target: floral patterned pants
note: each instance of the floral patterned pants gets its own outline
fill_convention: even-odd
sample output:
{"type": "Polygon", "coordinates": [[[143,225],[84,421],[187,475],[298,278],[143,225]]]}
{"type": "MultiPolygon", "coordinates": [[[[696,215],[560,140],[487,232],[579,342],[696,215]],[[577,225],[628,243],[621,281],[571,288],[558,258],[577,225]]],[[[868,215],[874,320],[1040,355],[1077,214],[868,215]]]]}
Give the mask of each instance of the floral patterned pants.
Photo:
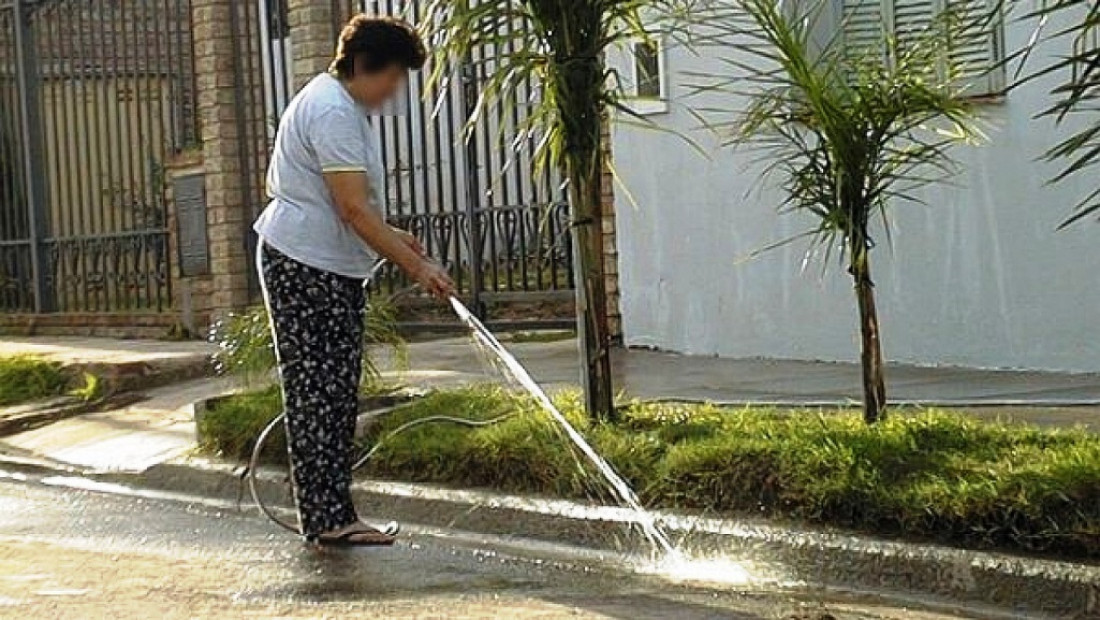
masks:
{"type": "Polygon", "coordinates": [[[351,525],[358,519],[351,497],[353,438],[356,422],[360,379],[365,295],[363,281],[304,265],[261,242],[258,260],[265,301],[271,318],[283,391],[291,472],[301,534],[313,541],[319,534],[351,525]]]}

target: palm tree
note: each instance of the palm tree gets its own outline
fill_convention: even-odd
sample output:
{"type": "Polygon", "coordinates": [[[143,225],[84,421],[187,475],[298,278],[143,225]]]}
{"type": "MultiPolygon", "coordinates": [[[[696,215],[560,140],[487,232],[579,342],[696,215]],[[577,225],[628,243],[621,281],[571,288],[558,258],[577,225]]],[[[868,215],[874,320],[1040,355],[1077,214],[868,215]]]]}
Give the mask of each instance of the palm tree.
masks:
{"type": "Polygon", "coordinates": [[[446,80],[451,69],[475,58],[484,75],[473,122],[479,122],[492,101],[515,101],[510,96],[527,82],[541,85],[540,95],[529,102],[526,129],[542,136],[537,161],[560,170],[568,182],[576,260],[578,329],[581,337],[584,387],[588,412],[596,417],[613,418],[614,410],[602,244],[601,176],[606,166],[602,130],[609,108],[620,106],[622,94],[605,65],[604,56],[611,47],[647,36],[643,20],[676,12],[676,0],[430,0],[423,19],[436,56],[434,80],[446,80]]]}
{"type": "Polygon", "coordinates": [[[731,72],[719,80],[712,76],[699,88],[748,104],[734,106],[732,118],[706,116],[711,126],[721,131],[729,145],[746,144],[762,149],[767,174],[779,178],[785,197],[780,210],[814,215],[815,226],[798,237],[811,238],[811,252],[822,248],[826,261],[835,249],[853,279],[859,315],[865,420],[872,424],[885,416],[886,394],[880,331],[871,265],[873,219],[878,216],[888,239],[887,207],[900,199],[913,199],[912,190],[955,171],[949,150],[954,145],[977,141],[981,136],[972,106],[961,96],[963,67],[955,66],[944,51],[964,36],[972,36],[976,18],[944,13],[919,32],[907,32],[901,38],[884,35],[877,44],[854,50],[835,35],[823,43],[818,35],[823,12],[816,6],[797,14],[774,0],[731,0],[714,9],[704,22],[708,30],[704,39],[731,72]]]}
{"type": "MultiPolygon", "coordinates": [[[[1024,78],[1021,84],[1042,76],[1055,75],[1061,77],[1052,91],[1054,103],[1040,114],[1061,124],[1072,118],[1083,118],[1092,120],[1084,128],[1059,142],[1045,153],[1047,160],[1065,162],[1065,167],[1052,181],[1056,182],[1071,176],[1092,173],[1096,179],[1095,166],[1100,165],[1100,61],[1100,4],[1093,0],[1048,0],[1038,9],[1024,17],[1037,19],[1039,24],[1033,44],[1026,47],[1023,53],[1025,60],[1039,41],[1065,48],[1065,53],[1045,66],[1040,67],[1024,78]],[[1070,23],[1064,27],[1050,27],[1049,23],[1064,14],[1070,23]]],[[[1100,214],[1100,182],[1095,189],[1083,198],[1071,216],[1063,223],[1063,227],[1092,215],[1100,214]]]]}

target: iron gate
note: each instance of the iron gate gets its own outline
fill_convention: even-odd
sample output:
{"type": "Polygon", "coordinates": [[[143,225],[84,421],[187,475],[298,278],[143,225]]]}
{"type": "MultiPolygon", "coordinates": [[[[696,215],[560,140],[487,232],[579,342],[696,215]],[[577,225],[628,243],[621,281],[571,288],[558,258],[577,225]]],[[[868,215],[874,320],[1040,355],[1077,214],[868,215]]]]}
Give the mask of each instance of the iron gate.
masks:
{"type": "MultiPolygon", "coordinates": [[[[533,173],[533,156],[540,136],[522,130],[531,103],[539,95],[537,86],[528,84],[507,101],[497,102],[482,124],[466,137],[463,129],[477,100],[491,54],[472,58],[453,72],[451,79],[426,93],[427,71],[413,75],[396,113],[374,117],[386,168],[384,193],[390,221],[417,234],[428,251],[446,264],[460,290],[484,316],[484,301],[573,301],[573,276],[567,206],[559,178],[552,170],[533,173]]],[[[272,140],[278,117],[293,90],[288,69],[293,42],[286,21],[286,0],[253,0],[243,7],[234,27],[238,40],[241,136],[248,161],[241,162],[249,181],[253,216],[264,207],[262,174],[267,162],[267,151],[255,152],[254,145],[272,140]]],[[[399,15],[414,23],[421,8],[421,0],[331,0],[334,9],[333,42],[351,9],[372,14],[399,15]]],[[[386,267],[373,284],[375,290],[387,294],[406,288],[408,283],[396,268],[386,267]]],[[[571,310],[562,316],[545,316],[540,320],[571,324],[571,310]]]]}
{"type": "Polygon", "coordinates": [[[166,212],[165,161],[173,152],[198,144],[189,0],[12,0],[0,3],[0,190],[0,311],[14,312],[162,311],[171,306],[170,261],[166,212]]]}
{"type": "MultiPolygon", "coordinates": [[[[465,124],[473,112],[493,56],[514,50],[480,50],[449,75],[449,79],[428,91],[426,70],[413,75],[396,115],[375,117],[387,170],[385,188],[390,218],[418,235],[432,255],[445,259],[459,288],[468,293],[475,307],[482,309],[482,302],[497,299],[572,299],[572,268],[568,229],[568,209],[558,176],[549,168],[535,174],[534,155],[540,136],[524,130],[525,117],[540,92],[535,84],[525,84],[506,99],[497,100],[482,116],[482,122],[464,138],[465,124]]],[[[365,0],[360,8],[368,14],[398,15],[414,23],[421,12],[421,0],[365,0]]],[[[396,269],[389,270],[377,286],[390,291],[405,284],[396,269]]]]}

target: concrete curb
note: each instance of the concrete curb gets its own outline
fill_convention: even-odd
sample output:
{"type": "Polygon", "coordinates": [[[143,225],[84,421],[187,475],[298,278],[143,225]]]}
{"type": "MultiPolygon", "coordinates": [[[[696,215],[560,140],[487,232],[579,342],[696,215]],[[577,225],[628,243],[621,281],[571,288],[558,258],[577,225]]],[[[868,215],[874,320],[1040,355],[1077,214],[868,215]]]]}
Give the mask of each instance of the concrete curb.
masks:
{"type": "Polygon", "coordinates": [[[86,372],[94,375],[104,381],[107,392],[113,394],[123,392],[141,391],[216,375],[214,367],[208,356],[189,356],[184,358],[150,361],[120,362],[78,362],[65,365],[63,371],[77,375],[86,372]]]}
{"type": "MultiPolygon", "coordinates": [[[[744,521],[695,517],[672,513],[656,513],[683,550],[693,557],[716,556],[733,559],[767,582],[794,583],[893,592],[902,598],[937,599],[941,603],[962,603],[995,606],[1016,617],[1100,618],[1100,566],[957,549],[929,544],[895,542],[837,532],[744,521]]],[[[421,524],[499,536],[524,538],[621,552],[625,549],[643,549],[637,529],[623,527],[633,516],[623,509],[478,491],[455,490],[426,485],[359,480],[355,488],[356,502],[365,513],[421,524]]],[[[110,481],[161,491],[197,495],[251,505],[237,468],[221,463],[191,461],[159,465],[139,474],[108,474],[110,481]]],[[[279,507],[289,508],[281,472],[265,471],[259,477],[260,492],[279,507]]],[[[736,568],[734,563],[717,564],[713,571],[736,568]]]]}
{"type": "Polygon", "coordinates": [[[41,427],[68,418],[92,412],[125,407],[141,401],[143,397],[133,393],[113,394],[95,401],[86,401],[76,397],[59,397],[43,401],[33,402],[15,406],[0,408],[0,438],[41,427]]]}

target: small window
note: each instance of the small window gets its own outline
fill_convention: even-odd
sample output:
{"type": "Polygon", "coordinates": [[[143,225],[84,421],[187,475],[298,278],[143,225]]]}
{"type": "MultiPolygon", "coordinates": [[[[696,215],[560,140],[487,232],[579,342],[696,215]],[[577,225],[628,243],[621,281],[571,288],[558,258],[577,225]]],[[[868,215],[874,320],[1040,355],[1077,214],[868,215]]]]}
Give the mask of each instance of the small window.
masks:
{"type": "Polygon", "coordinates": [[[661,84],[660,50],[658,44],[653,41],[643,41],[634,43],[635,96],[639,98],[650,99],[661,99],[663,95],[661,84]]]}
{"type": "Polygon", "coordinates": [[[637,114],[655,114],[667,111],[667,94],[664,47],[659,38],[633,41],[629,47],[631,67],[629,73],[631,83],[628,91],[632,100],[628,104],[637,114]]]}

